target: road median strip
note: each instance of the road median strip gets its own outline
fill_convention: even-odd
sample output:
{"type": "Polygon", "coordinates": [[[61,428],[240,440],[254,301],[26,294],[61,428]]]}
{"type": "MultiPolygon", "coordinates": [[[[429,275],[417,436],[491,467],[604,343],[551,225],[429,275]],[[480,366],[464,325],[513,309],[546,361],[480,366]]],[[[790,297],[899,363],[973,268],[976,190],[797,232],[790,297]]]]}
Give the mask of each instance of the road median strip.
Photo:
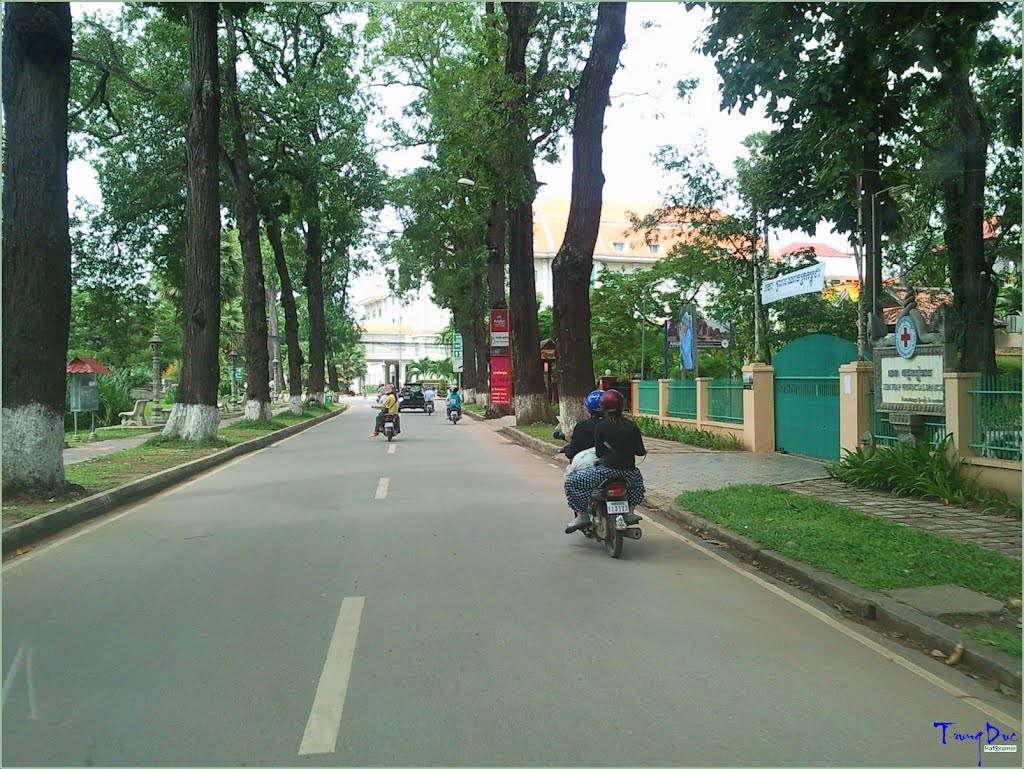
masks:
{"type": "MultiPolygon", "coordinates": [[[[960,665],[1019,692],[1021,688],[1021,658],[971,639],[965,631],[957,629],[877,591],[860,586],[814,565],[797,560],[760,543],[753,537],[744,535],[684,508],[677,500],[660,496],[649,489],[644,505],[697,535],[707,543],[726,548],[766,573],[772,574],[827,599],[839,608],[883,630],[899,634],[909,640],[950,655],[960,642],[965,648],[960,665]]],[[[504,427],[499,432],[515,443],[551,457],[553,444],[513,427],[504,427]]],[[[987,586],[989,592],[1006,593],[1011,587],[994,588],[991,575],[976,572],[974,577],[983,583],[973,585],[974,589],[987,586]]],[[[986,563],[998,566],[997,554],[985,553],[986,563]]],[[[871,521],[868,516],[841,508],[848,514],[871,521]]],[[[962,545],[955,542],[945,543],[933,536],[946,547],[962,545]]],[[[911,535],[933,537],[924,532],[913,531],[911,535]]],[[[1020,564],[1015,564],[1018,579],[1020,564]]],[[[1015,595],[1021,594],[1018,582],[1015,595]]],[[[565,463],[564,456],[559,455],[559,461],[565,463]]]]}
{"type": "MultiPolygon", "coordinates": [[[[343,413],[347,409],[344,407],[265,433],[215,452],[157,472],[113,488],[101,490],[90,496],[53,509],[6,528],[2,534],[2,551],[4,555],[33,544],[45,538],[88,520],[144,499],[238,457],[261,449],[295,435],[343,413]]],[[[116,453],[73,466],[80,469],[92,463],[110,462],[117,457],[116,453]]],[[[232,426],[224,429],[233,433],[245,431],[247,426],[242,425],[236,430],[232,426]]],[[[136,452],[143,447],[126,451],[136,452]]]]}

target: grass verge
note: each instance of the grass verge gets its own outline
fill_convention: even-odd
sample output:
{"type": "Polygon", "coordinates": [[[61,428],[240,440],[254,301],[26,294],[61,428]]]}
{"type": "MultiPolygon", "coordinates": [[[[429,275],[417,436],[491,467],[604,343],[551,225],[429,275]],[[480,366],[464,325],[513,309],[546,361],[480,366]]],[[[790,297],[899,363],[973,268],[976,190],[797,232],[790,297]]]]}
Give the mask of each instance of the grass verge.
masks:
{"type": "Polygon", "coordinates": [[[485,413],[483,408],[479,404],[471,403],[464,403],[463,406],[464,410],[472,411],[477,414],[482,415],[485,413]]]}
{"type": "Polygon", "coordinates": [[[79,430],[79,436],[80,440],[74,440],[74,432],[69,432],[65,433],[65,442],[73,447],[83,445],[114,439],[149,435],[154,432],[149,428],[118,428],[105,428],[97,430],[97,437],[94,439],[89,437],[88,430],[79,430]]]}
{"type": "Polygon", "coordinates": [[[717,490],[685,492],[678,497],[679,504],[692,512],[755,540],[765,547],[830,572],[857,585],[872,590],[932,585],[954,584],[1004,600],[1021,596],[1021,564],[1013,559],[969,543],[943,538],[921,530],[905,527],[820,500],[793,494],[782,489],[760,485],[736,485],[717,490]]]}
{"type": "Polygon", "coordinates": [[[66,466],[65,475],[67,482],[85,487],[83,491],[65,497],[37,498],[23,495],[4,499],[3,516],[5,525],[16,523],[49,511],[79,499],[126,484],[152,474],[208,456],[224,449],[339,409],[338,404],[330,408],[307,407],[301,416],[283,412],[270,421],[240,422],[220,428],[217,441],[200,444],[165,438],[157,434],[139,446],[115,452],[89,460],[66,466]]]}
{"type": "Polygon", "coordinates": [[[564,441],[559,440],[552,438],[552,433],[557,427],[556,425],[543,423],[538,423],[529,425],[517,426],[514,429],[532,437],[540,439],[551,445],[558,447],[565,445],[564,441]]]}
{"type": "MultiPolygon", "coordinates": [[[[759,485],[738,485],[716,490],[684,492],[676,499],[681,506],[707,519],[754,540],[762,546],[835,575],[861,587],[878,592],[895,588],[953,584],[1003,600],[1021,597],[1021,562],[968,543],[939,537],[820,500],[804,497],[778,488],[759,485]]],[[[1020,609],[1006,610],[998,618],[962,617],[954,625],[983,643],[1019,657],[1021,652],[1020,621],[1020,609]]]]}
{"type": "Polygon", "coordinates": [[[653,418],[644,416],[634,416],[633,418],[644,436],[662,439],[672,440],[694,446],[716,450],[739,451],[743,449],[741,440],[733,435],[724,436],[710,431],[693,429],[671,424],[663,425],[653,418]]]}
{"type": "Polygon", "coordinates": [[[986,622],[972,627],[965,628],[965,632],[981,642],[1019,658],[1022,654],[1022,640],[1020,630],[1015,631],[994,627],[986,622]]]}

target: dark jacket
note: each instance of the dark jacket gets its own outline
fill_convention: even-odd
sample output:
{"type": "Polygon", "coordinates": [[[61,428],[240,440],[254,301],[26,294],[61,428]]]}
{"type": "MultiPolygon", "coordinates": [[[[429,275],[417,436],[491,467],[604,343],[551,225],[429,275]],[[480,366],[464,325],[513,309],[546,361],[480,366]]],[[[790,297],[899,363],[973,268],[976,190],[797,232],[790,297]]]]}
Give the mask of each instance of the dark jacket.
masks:
{"type": "Polygon", "coordinates": [[[588,419],[577,423],[574,429],[570,443],[565,447],[564,454],[571,461],[579,453],[590,448],[594,448],[596,444],[595,429],[598,423],[602,421],[602,416],[592,416],[588,419]]]}
{"type": "Polygon", "coordinates": [[[624,470],[635,470],[635,456],[644,456],[647,452],[642,440],[642,435],[636,424],[626,419],[619,427],[606,420],[602,420],[595,430],[596,446],[596,452],[601,464],[612,468],[624,470]]]}

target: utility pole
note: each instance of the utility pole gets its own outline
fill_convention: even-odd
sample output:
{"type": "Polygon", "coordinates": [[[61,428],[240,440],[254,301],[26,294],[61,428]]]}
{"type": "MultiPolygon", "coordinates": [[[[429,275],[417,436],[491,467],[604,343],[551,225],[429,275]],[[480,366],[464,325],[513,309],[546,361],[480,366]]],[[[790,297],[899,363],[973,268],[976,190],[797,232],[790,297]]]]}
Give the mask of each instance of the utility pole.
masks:
{"type": "Polygon", "coordinates": [[[752,199],[751,203],[752,213],[752,232],[751,255],[753,278],[754,310],[754,362],[758,363],[763,362],[761,318],[761,301],[758,274],[758,254],[757,243],[758,235],[756,202],[752,199]]]}

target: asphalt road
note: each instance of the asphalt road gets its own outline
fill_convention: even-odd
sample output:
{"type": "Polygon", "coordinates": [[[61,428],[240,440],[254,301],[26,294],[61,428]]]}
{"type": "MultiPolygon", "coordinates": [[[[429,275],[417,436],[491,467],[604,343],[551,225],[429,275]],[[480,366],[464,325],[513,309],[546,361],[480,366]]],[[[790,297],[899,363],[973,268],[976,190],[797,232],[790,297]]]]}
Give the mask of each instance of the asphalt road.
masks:
{"type": "MultiPolygon", "coordinates": [[[[560,470],[469,418],[453,426],[440,415],[403,414],[403,432],[393,444],[368,439],[373,413],[359,399],[348,413],[3,565],[3,765],[115,766],[448,765],[786,765],[977,766],[978,744],[953,740],[953,731],[978,733],[988,722],[1018,733],[1020,707],[929,658],[893,646],[789,588],[779,586],[666,528],[646,522],[643,540],[627,541],[620,561],[579,535],[566,536],[560,470]],[[939,722],[955,722],[944,746],[939,722]]],[[[985,753],[983,766],[1020,766],[1020,755],[985,753]]]]}

